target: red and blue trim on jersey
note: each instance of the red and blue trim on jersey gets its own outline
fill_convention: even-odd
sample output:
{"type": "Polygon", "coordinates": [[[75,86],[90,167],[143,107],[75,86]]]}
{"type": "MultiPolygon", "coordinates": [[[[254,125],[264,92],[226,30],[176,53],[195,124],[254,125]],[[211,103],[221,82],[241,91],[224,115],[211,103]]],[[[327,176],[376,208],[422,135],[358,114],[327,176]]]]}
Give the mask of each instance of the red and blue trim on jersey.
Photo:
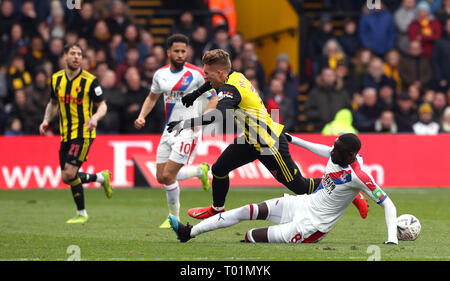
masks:
{"type": "MultiPolygon", "coordinates": [[[[194,79],[193,75],[190,71],[186,71],[180,79],[175,85],[172,89],[172,91],[184,91],[187,89],[194,79]]],[[[176,103],[166,103],[165,106],[165,116],[166,120],[165,125],[167,125],[168,121],[169,120],[172,113],[174,106],[175,108],[176,103]]]]}
{"type": "MultiPolygon", "coordinates": [[[[369,175],[362,170],[360,165],[358,161],[356,161],[351,164],[350,165],[356,175],[367,188],[372,191],[372,193],[377,189],[377,185],[373,182],[369,175]]],[[[377,204],[381,204],[387,197],[387,195],[383,193],[377,198],[378,200],[377,204]]]]}
{"type": "MultiPolygon", "coordinates": [[[[351,170],[342,170],[342,171],[330,173],[325,175],[324,178],[328,176],[329,176],[334,183],[334,184],[339,185],[347,183],[351,181],[352,181],[351,170]]],[[[323,186],[321,182],[318,187],[313,193],[315,193],[319,190],[323,188],[323,186]]]]}

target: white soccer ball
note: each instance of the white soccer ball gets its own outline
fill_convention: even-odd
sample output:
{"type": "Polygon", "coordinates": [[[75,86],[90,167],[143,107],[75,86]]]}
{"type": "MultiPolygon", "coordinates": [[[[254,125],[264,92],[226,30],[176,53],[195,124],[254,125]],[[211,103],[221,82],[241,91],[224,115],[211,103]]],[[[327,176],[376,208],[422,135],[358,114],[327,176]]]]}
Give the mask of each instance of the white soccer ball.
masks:
{"type": "Polygon", "coordinates": [[[410,214],[403,214],[397,218],[397,236],[399,240],[406,241],[412,241],[416,239],[419,235],[421,231],[421,225],[419,220],[414,216],[410,214]]]}

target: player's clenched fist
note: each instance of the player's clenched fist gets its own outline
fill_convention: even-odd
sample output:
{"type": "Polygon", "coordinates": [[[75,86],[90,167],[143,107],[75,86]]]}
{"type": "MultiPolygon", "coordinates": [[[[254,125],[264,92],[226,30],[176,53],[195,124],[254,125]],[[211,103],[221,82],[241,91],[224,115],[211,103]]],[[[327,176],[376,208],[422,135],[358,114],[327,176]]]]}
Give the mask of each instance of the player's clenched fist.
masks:
{"type": "Polygon", "coordinates": [[[145,126],[145,122],[146,122],[144,118],[137,118],[134,123],[135,128],[139,130],[140,129],[145,126]]]}
{"type": "Polygon", "coordinates": [[[41,123],[39,128],[40,134],[40,135],[45,136],[49,125],[48,123],[44,121],[44,122],[41,123]]]}

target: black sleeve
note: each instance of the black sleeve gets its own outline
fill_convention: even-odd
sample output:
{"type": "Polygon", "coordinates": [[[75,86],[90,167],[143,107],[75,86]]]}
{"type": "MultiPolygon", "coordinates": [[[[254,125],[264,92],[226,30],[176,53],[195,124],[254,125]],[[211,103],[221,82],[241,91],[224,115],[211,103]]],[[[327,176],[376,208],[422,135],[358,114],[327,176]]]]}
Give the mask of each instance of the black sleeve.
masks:
{"type": "Polygon", "coordinates": [[[233,86],[228,84],[225,84],[219,88],[217,92],[218,92],[218,103],[216,107],[216,108],[224,113],[228,109],[232,109],[236,108],[241,101],[241,96],[237,88],[233,86]]]}
{"type": "Polygon", "coordinates": [[[231,85],[225,84],[218,89],[218,103],[215,109],[199,117],[186,120],[184,124],[184,128],[190,128],[196,126],[201,125],[205,126],[215,122],[217,114],[220,114],[226,118],[226,109],[233,109],[237,107],[241,100],[241,96],[237,88],[231,85]]]}
{"type": "Polygon", "coordinates": [[[95,103],[96,103],[100,102],[104,100],[104,97],[102,89],[97,78],[95,78],[91,84],[90,86],[89,93],[90,98],[92,98],[95,103]]]}

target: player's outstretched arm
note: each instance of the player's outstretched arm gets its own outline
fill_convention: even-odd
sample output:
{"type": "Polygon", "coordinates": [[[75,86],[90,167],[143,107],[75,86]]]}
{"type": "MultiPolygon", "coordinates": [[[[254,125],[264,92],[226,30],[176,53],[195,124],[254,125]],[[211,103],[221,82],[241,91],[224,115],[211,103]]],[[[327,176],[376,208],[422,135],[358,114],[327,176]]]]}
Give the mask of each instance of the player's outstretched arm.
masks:
{"type": "Polygon", "coordinates": [[[293,144],[304,148],[318,155],[323,157],[328,158],[330,157],[330,153],[332,149],[332,147],[326,145],[309,142],[294,136],[290,135],[286,133],[285,135],[289,142],[293,144]]]}
{"type": "Polygon", "coordinates": [[[160,96],[160,94],[155,94],[151,91],[148,96],[146,98],[141,109],[140,113],[138,117],[134,122],[134,124],[135,128],[139,130],[140,129],[145,126],[145,119],[150,112],[151,112],[160,96]]]}
{"type": "Polygon", "coordinates": [[[388,240],[383,243],[385,244],[398,244],[397,231],[397,225],[396,220],[397,216],[396,209],[395,205],[389,197],[386,197],[384,201],[379,204],[383,207],[385,214],[385,218],[388,231],[388,240]]]}
{"type": "Polygon", "coordinates": [[[58,112],[59,105],[58,104],[57,100],[53,99],[52,98],[48,104],[47,104],[44,115],[44,118],[39,128],[40,132],[40,134],[44,136],[46,135],[46,131],[51,121],[56,115],[58,112]]]}
{"type": "Polygon", "coordinates": [[[97,107],[97,110],[96,113],[83,125],[87,126],[89,131],[91,131],[97,127],[98,123],[99,119],[100,120],[106,115],[107,111],[107,105],[105,101],[100,101],[102,102],[96,103],[97,107]]]}

